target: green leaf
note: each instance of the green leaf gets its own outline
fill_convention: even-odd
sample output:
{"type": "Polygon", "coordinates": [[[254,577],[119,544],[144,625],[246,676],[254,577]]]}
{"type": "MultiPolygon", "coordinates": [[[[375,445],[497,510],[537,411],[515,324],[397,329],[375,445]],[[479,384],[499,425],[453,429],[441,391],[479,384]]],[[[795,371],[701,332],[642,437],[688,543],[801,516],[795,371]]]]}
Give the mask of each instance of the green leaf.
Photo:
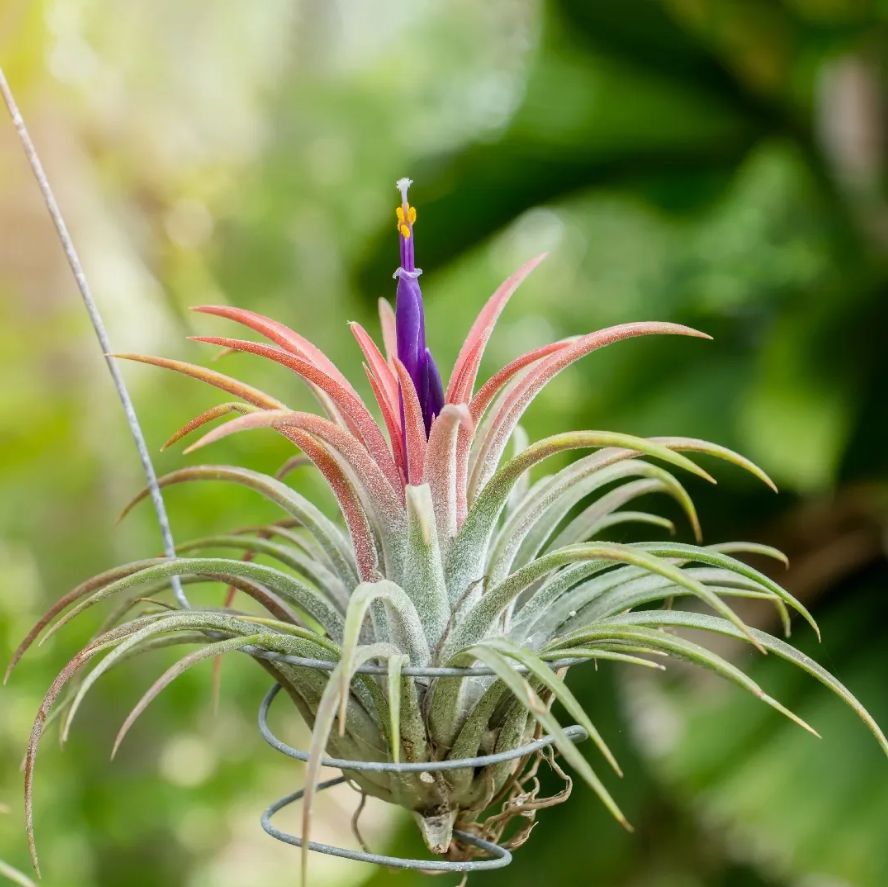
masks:
{"type": "Polygon", "coordinates": [[[703,647],[668,633],[639,626],[625,627],[626,623],[613,620],[587,626],[570,636],[568,644],[614,638],[649,646],[652,650],[660,650],[706,668],[735,683],[745,689],[816,737],[821,738],[816,730],[776,700],[764,692],[760,686],[737,667],[703,647]]]}
{"type": "Polygon", "coordinates": [[[777,487],[767,473],[751,460],[728,448],[708,441],[694,438],[671,436],[659,436],[650,438],[676,451],[699,453],[717,458],[730,463],[750,473],[775,492],[777,492],[777,487]]]}
{"type": "MultiPolygon", "coordinates": [[[[72,700],[62,732],[63,741],[67,740],[72,722],[84,698],[98,679],[144,641],[160,632],[193,628],[214,628],[237,635],[253,635],[256,626],[250,620],[223,614],[211,614],[199,611],[183,611],[168,614],[123,638],[119,643],[86,677],[72,700]]],[[[305,646],[297,643],[297,639],[315,644],[323,651],[330,649],[325,645],[317,644],[319,638],[309,631],[290,625],[288,633],[269,634],[265,642],[265,648],[282,654],[299,655],[305,646]]]]}
{"type": "MultiPolygon", "coordinates": [[[[353,653],[348,664],[341,660],[332,671],[316,710],[304,776],[305,785],[303,799],[302,824],[301,875],[303,884],[307,883],[308,846],[310,838],[312,805],[324,754],[329,740],[340,701],[344,675],[346,687],[350,682],[354,670],[371,659],[386,659],[393,656],[399,657],[403,653],[390,644],[377,643],[360,648],[353,653]]],[[[340,731],[345,730],[341,722],[340,731]]]]}
{"type": "Polygon", "coordinates": [[[625,828],[631,832],[631,826],[591,766],[567,736],[555,717],[525,678],[518,673],[510,663],[507,657],[496,650],[482,644],[465,650],[453,660],[454,664],[468,664],[473,659],[477,659],[489,667],[506,686],[520,705],[554,738],[556,747],[599,797],[612,815],[625,828]]]}
{"type": "Polygon", "coordinates": [[[445,571],[451,595],[457,598],[479,578],[479,567],[483,562],[494,527],[513,487],[520,477],[535,464],[552,455],[576,449],[605,448],[597,456],[603,463],[630,458],[639,452],[683,468],[712,482],[711,476],[685,457],[649,440],[629,435],[607,432],[585,431],[555,435],[533,444],[498,470],[486,484],[472,504],[465,521],[447,553],[445,571]]]}
{"type": "Polygon", "coordinates": [[[418,486],[406,485],[405,490],[407,514],[407,530],[404,545],[404,559],[401,587],[416,607],[430,647],[434,647],[446,629],[450,616],[450,608],[448,604],[448,590],[445,582],[435,515],[430,488],[426,483],[418,486]]]}
{"type": "MultiPolygon", "coordinates": [[[[389,709],[389,724],[391,759],[394,763],[399,763],[401,739],[400,726],[401,694],[401,672],[403,665],[409,663],[409,656],[393,656],[388,658],[387,693],[389,709]]],[[[340,713],[340,718],[344,717],[340,713]]]]}
{"type": "Polygon", "coordinates": [[[176,551],[181,554],[209,548],[231,548],[256,554],[265,554],[274,558],[284,565],[301,573],[318,588],[326,592],[344,609],[348,598],[348,592],[342,580],[315,557],[307,555],[292,546],[276,543],[266,538],[242,534],[205,537],[178,545],[176,551]]]}
{"type": "MultiPolygon", "coordinates": [[[[636,546],[662,557],[678,558],[683,560],[709,564],[734,572],[755,582],[763,588],[771,592],[802,616],[813,629],[819,640],[821,633],[816,622],[806,607],[784,588],[759,571],[737,559],[729,556],[716,548],[704,548],[676,543],[636,543],[636,546]]],[[[745,542],[740,550],[751,550],[745,542]]],[[[765,551],[774,551],[766,547],[765,551]]]]}
{"type": "Polygon", "coordinates": [[[269,635],[255,634],[211,643],[185,656],[165,671],[144,694],[126,717],[115,738],[111,753],[111,759],[115,757],[122,742],[134,723],[152,701],[176,678],[192,666],[207,659],[222,655],[227,652],[241,649],[252,644],[260,643],[269,635]]]}
{"type": "MultiPolygon", "coordinates": [[[[656,479],[658,488],[671,493],[684,509],[699,537],[699,526],[694,506],[685,490],[671,474],[658,467],[636,460],[623,461],[616,464],[603,464],[596,454],[582,459],[535,485],[533,495],[515,511],[496,535],[489,559],[488,573],[491,582],[498,583],[515,567],[528,563],[544,546],[562,520],[578,502],[613,481],[635,476],[656,479]]],[[[611,498],[603,497],[596,504],[601,510],[600,516],[605,516],[611,502],[616,508],[622,503],[619,497],[615,498],[610,493],[611,498]]],[[[640,495],[654,488],[634,489],[640,495]]]]}
{"type": "MultiPolygon", "coordinates": [[[[358,579],[352,549],[341,528],[328,519],[315,505],[284,483],[272,477],[243,468],[220,465],[203,465],[177,470],[157,479],[161,488],[181,483],[196,481],[219,480],[240,484],[256,491],[281,508],[309,530],[317,540],[329,564],[350,588],[357,583],[358,579]]],[[[149,491],[146,487],[130,501],[121,514],[121,519],[139,502],[147,496],[149,491]]]]}
{"type": "Polygon", "coordinates": [[[374,583],[363,583],[356,588],[349,602],[342,636],[341,655],[343,666],[339,672],[341,684],[340,691],[340,733],[345,727],[345,708],[348,699],[350,683],[358,653],[362,626],[367,613],[374,601],[381,601],[391,618],[391,627],[398,632],[391,632],[402,643],[400,650],[407,655],[412,665],[423,666],[429,663],[430,653],[418,614],[412,602],[403,589],[387,579],[374,583]]]}
{"type": "Polygon", "coordinates": [[[14,868],[10,865],[0,860],[0,876],[21,887],[38,887],[33,880],[32,880],[19,870],[14,868]]]}
{"type": "MultiPolygon", "coordinates": [[[[865,708],[841,682],[811,658],[788,644],[762,631],[751,629],[757,641],[771,652],[791,662],[810,674],[830,689],[846,703],[866,725],[888,757],[888,739],[865,708]]],[[[674,611],[653,611],[627,614],[608,620],[609,624],[691,628],[743,639],[735,627],[724,620],[709,615],[674,611]]]]}
{"type": "Polygon", "coordinates": [[[492,638],[475,645],[474,649],[483,646],[500,652],[527,668],[529,674],[550,691],[566,710],[587,732],[617,775],[622,776],[622,771],[611,751],[581,705],[562,679],[539,657],[531,651],[505,638],[492,638]]]}
{"type": "Polygon", "coordinates": [[[273,568],[245,561],[217,558],[170,558],[144,569],[140,569],[93,592],[55,623],[44,636],[42,643],[49,639],[54,633],[84,610],[102,600],[147,582],[176,575],[195,575],[234,584],[241,578],[253,581],[269,589],[286,601],[292,603],[318,623],[335,639],[341,637],[343,622],[341,615],[317,590],[293,577],[273,568]]]}
{"type": "Polygon", "coordinates": [[[681,569],[653,553],[635,546],[611,544],[586,544],[568,547],[542,556],[514,573],[506,580],[488,591],[459,623],[445,646],[446,651],[458,650],[483,638],[506,607],[536,581],[558,567],[583,561],[605,561],[635,565],[665,577],[686,589],[737,626],[755,646],[759,646],[741,619],[711,590],[684,573],[681,569]]]}

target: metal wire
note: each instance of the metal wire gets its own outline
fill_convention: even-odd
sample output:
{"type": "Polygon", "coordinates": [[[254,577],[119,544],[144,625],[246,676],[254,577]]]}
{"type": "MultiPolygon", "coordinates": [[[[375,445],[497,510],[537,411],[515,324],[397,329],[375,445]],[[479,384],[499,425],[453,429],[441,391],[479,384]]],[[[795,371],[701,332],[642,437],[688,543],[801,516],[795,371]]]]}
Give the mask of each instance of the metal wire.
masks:
{"type": "MultiPolygon", "coordinates": [[[[0,89],[19,139],[57,233],[103,355],[121,404],[141,462],[160,529],[165,556],[175,558],[176,552],[169,521],[153,464],[135,409],[119,367],[111,356],[112,348],[102,317],[91,291],[84,269],[36,149],[4,73],[0,66],[0,89]]],[[[190,605],[178,577],[172,577],[171,584],[176,599],[180,606],[187,609],[190,605]]]]}
{"type": "MultiPolygon", "coordinates": [[[[471,667],[405,666],[400,673],[406,677],[424,677],[428,678],[451,677],[494,677],[497,673],[485,666],[471,667]]],[[[244,647],[242,651],[256,657],[324,671],[332,671],[339,661],[301,657],[262,650],[251,645],[244,647]]],[[[384,666],[365,664],[355,670],[355,674],[386,676],[389,670],[384,666]]],[[[554,670],[581,664],[589,660],[580,658],[562,658],[546,663],[554,670]]],[[[521,674],[529,673],[527,668],[516,663],[512,669],[521,674]]]]}
{"type": "MultiPolygon", "coordinates": [[[[476,860],[436,860],[400,857],[342,848],[313,841],[308,842],[307,849],[328,855],[395,868],[439,872],[465,872],[495,869],[505,867],[512,862],[512,854],[505,848],[467,832],[454,829],[454,834],[461,841],[477,847],[490,854],[489,858],[476,860]]],[[[271,824],[271,818],[283,808],[300,800],[305,793],[302,789],[276,802],[263,813],[261,819],[262,828],[271,836],[283,842],[298,847],[304,846],[301,837],[280,830],[271,824]]],[[[320,791],[344,783],[347,777],[342,776],[320,783],[316,788],[320,791]]]]}
{"type": "MultiPolygon", "coordinates": [[[[322,765],[343,770],[396,773],[411,773],[434,772],[481,767],[517,759],[551,745],[554,741],[554,737],[547,736],[507,751],[477,757],[413,763],[372,762],[324,757],[322,765]]],[[[305,762],[309,757],[306,752],[291,747],[275,736],[268,725],[267,718],[270,707],[282,687],[276,683],[267,693],[260,706],[258,722],[260,731],[268,744],[289,757],[305,762]]],[[[573,742],[581,742],[588,738],[587,732],[580,724],[565,728],[565,733],[573,742]]]]}
{"type": "MultiPolygon", "coordinates": [[[[461,841],[479,848],[490,854],[487,858],[475,860],[433,860],[398,857],[342,848],[311,841],[307,845],[307,849],[333,856],[392,867],[422,871],[469,872],[506,867],[512,860],[512,854],[505,848],[467,832],[454,829],[454,835],[461,841]]],[[[325,757],[320,761],[323,765],[347,771],[406,773],[440,772],[450,770],[479,768],[521,758],[552,745],[556,738],[548,735],[507,751],[474,757],[451,760],[403,763],[363,761],[325,757]]],[[[270,706],[282,688],[277,682],[269,689],[260,706],[258,720],[259,729],[268,744],[289,757],[302,761],[308,761],[308,753],[288,745],[274,735],[267,722],[270,706]]],[[[260,821],[265,832],[280,841],[299,847],[303,846],[302,837],[279,830],[271,822],[272,817],[282,809],[302,799],[305,789],[301,789],[277,801],[265,810],[260,821]]],[[[589,738],[587,731],[578,724],[564,730],[568,738],[577,743],[589,738]]],[[[318,784],[317,792],[348,781],[345,775],[318,784]]],[[[471,669],[454,670],[466,674],[471,669]]]]}

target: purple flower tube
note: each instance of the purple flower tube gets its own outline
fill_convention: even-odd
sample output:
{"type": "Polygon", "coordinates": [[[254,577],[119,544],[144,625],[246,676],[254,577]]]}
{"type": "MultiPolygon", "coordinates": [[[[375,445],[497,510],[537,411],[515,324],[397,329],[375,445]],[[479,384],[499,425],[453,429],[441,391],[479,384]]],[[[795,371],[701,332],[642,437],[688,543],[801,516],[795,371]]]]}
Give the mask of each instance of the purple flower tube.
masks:
{"type": "Polygon", "coordinates": [[[404,365],[413,382],[422,411],[427,436],[433,419],[440,412],[444,401],[443,387],[440,374],[425,340],[424,306],[419,281],[422,270],[415,267],[413,227],[416,220],[416,210],[408,202],[408,189],[412,183],[410,179],[404,178],[395,183],[401,194],[401,204],[396,210],[400,252],[400,265],[393,275],[397,279],[395,312],[398,357],[404,365]]]}

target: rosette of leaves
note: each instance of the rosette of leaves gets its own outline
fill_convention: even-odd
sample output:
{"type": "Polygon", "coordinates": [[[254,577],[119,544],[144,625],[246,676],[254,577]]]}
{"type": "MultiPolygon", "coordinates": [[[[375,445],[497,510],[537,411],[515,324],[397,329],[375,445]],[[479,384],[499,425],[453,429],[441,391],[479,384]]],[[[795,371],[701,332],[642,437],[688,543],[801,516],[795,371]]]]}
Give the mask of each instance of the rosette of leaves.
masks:
{"type": "MultiPolygon", "coordinates": [[[[269,359],[294,371],[315,393],[324,415],[292,410],[282,400],[216,371],[160,356],[119,355],[176,371],[220,389],[236,399],[208,409],[174,434],[169,444],[226,415],[238,415],[200,437],[192,450],[241,431],[269,427],[289,439],[313,463],[334,493],[341,519],[332,519],[284,480],[242,467],[209,464],[181,469],[160,479],[161,487],[211,480],[243,485],[280,507],[280,522],[181,544],[178,557],[143,560],[108,570],[67,593],[36,624],[14,656],[11,668],[39,635],[49,636],[85,610],[105,600],[114,606],[99,633],[58,675],[37,715],[26,760],[28,824],[33,854],[31,795],[38,744],[49,716],[63,715],[64,735],[85,695],[109,668],[143,651],[179,643],[200,644],[159,678],[125,719],[114,750],[142,711],[177,675],[201,660],[236,651],[250,656],[279,682],[311,730],[302,836],[309,839],[312,803],[324,754],[351,760],[414,763],[466,758],[514,749],[543,732],[622,825],[629,826],[600,774],[567,736],[553,703],[590,735],[599,761],[619,774],[618,764],[553,660],[609,661],[658,670],[672,657],[690,661],[734,682],[804,728],[816,732],[730,662],[698,642],[699,635],[727,635],[791,662],[830,688],[853,708],[888,753],[886,737],[860,703],[836,678],[783,640],[746,625],[730,606],[732,598],[755,598],[773,603],[787,634],[793,613],[818,630],[807,609],[776,582],[737,557],[748,553],[782,558],[778,551],[752,543],[701,544],[698,517],[678,474],[714,480],[691,456],[707,456],[733,463],[773,487],[763,470],[723,446],[683,437],[644,438],[607,431],[569,431],[529,443],[518,422],[542,387],[580,358],[623,339],[656,334],[709,338],[696,330],[670,323],[630,323],[550,343],[518,357],[478,386],[479,365],[497,319],[518,286],[544,257],[533,258],[494,292],[469,331],[445,389],[426,343],[422,298],[413,255],[415,214],[402,179],[397,224],[401,253],[395,309],[381,301],[382,350],[359,324],[351,324],[381,422],[324,352],[277,320],[246,310],[215,305],[195,309],[239,323],[268,341],[202,336],[197,341],[269,359]],[[639,509],[635,500],[657,493],[668,495],[682,507],[698,544],[660,541],[620,543],[602,539],[630,522],[672,532],[671,521],[639,509]],[[168,589],[175,576],[182,584],[216,581],[237,590],[252,607],[191,608],[180,594],[169,607],[144,611],[144,601],[168,589]],[[485,667],[490,676],[434,678],[405,676],[405,666],[485,667]],[[577,453],[569,465],[531,482],[527,473],[554,455],[577,453]],[[285,656],[328,660],[328,672],[286,662],[285,656]],[[386,666],[380,676],[359,672],[369,663],[386,666]]],[[[452,859],[466,859],[477,851],[453,838],[454,827],[518,846],[528,836],[536,809],[554,801],[538,797],[539,754],[507,763],[435,773],[346,772],[361,791],[414,812],[429,849],[452,859]]]]}

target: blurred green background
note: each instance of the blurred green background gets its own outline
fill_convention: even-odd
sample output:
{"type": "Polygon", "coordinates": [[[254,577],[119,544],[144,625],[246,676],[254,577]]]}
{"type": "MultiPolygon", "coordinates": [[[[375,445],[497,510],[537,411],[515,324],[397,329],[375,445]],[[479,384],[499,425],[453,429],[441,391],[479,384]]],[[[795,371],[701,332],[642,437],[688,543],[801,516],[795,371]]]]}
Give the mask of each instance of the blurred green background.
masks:
{"type": "MultiPolygon", "coordinates": [[[[395,178],[412,175],[431,344],[446,369],[474,314],[501,278],[542,248],[552,253],[511,304],[488,351],[487,370],[549,339],[621,321],[656,319],[690,323],[714,334],[715,342],[640,340],[591,356],[548,388],[527,417],[531,436],[574,427],[708,437],[760,461],[782,487],[778,497],[726,469],[716,491],[695,487],[708,541],[742,537],[780,545],[793,559],[784,583],[815,610],[826,638],[820,647],[801,626],[797,643],[834,671],[888,726],[888,407],[888,178],[888,3],[857,0],[270,0],[260,3],[160,0],[4,0],[0,6],[0,59],[29,119],[118,349],[206,360],[185,335],[223,325],[188,314],[188,305],[224,301],[273,314],[319,343],[358,382],[364,377],[346,319],[374,326],[375,299],[393,294],[395,178]]],[[[864,727],[820,686],[774,661],[750,662],[751,674],[824,733],[819,743],[731,688],[677,669],[664,684],[605,667],[572,678],[628,772],[615,792],[638,832],[625,836],[582,787],[563,807],[548,812],[510,870],[476,877],[479,884],[615,887],[884,887],[888,882],[888,768],[864,727]]],[[[37,766],[36,818],[46,884],[55,887],[246,887],[296,884],[298,853],[265,837],[257,822],[261,808],[301,783],[298,768],[263,745],[253,721],[268,678],[244,661],[225,662],[221,710],[212,714],[209,665],[186,675],[152,706],[111,766],[107,756],[118,722],[168,661],[160,652],[105,677],[62,750],[50,734],[37,766]]],[[[3,662],[40,612],[75,583],[113,564],[158,552],[158,534],[148,507],[116,526],[115,515],[140,484],[139,464],[96,344],[10,125],[0,119],[0,648],[3,662]]],[[[0,805],[0,859],[26,870],[19,763],[33,715],[54,674],[99,623],[97,613],[29,655],[0,696],[0,805]]],[[[125,370],[152,448],[216,397],[197,384],[139,365],[125,370]]],[[[168,494],[175,534],[181,539],[274,516],[248,493],[209,484],[168,494]]],[[[274,470],[289,452],[271,433],[228,439],[201,459],[274,470]]],[[[311,871],[324,887],[421,883],[415,877],[317,857],[311,871]]],[[[412,822],[373,804],[362,819],[372,846],[421,853],[412,822]]],[[[299,403],[304,394],[281,369],[233,355],[227,369],[299,403]]],[[[356,797],[348,792],[322,800],[318,839],[346,842],[356,797]]],[[[199,459],[174,451],[156,456],[161,472],[199,459]]],[[[280,718],[281,731],[304,743],[305,730],[280,718]]],[[[747,618],[768,629],[768,617],[752,609],[747,618]]]]}

